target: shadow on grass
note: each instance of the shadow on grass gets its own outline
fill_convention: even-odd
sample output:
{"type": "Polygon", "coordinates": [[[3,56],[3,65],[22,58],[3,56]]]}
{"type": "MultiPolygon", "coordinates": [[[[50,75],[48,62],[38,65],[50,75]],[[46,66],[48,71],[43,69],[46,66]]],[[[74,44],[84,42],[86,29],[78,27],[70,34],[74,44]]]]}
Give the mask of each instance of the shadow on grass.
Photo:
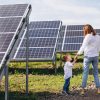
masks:
{"type": "MultiPolygon", "coordinates": [[[[9,91],[9,100],[39,100],[38,97],[40,95],[35,93],[29,92],[28,97],[26,94],[19,91],[15,91],[13,92],[9,91]]],[[[0,100],[5,100],[5,92],[4,91],[0,91],[0,100]]]]}
{"type": "MultiPolygon", "coordinates": [[[[30,92],[29,93],[27,96],[26,94],[19,91],[15,91],[13,92],[9,91],[9,100],[48,100],[46,99],[52,97],[50,96],[56,95],[56,93],[52,93],[47,91],[39,92],[34,92],[36,93],[30,92]]],[[[5,98],[5,92],[4,91],[0,91],[0,100],[4,100],[5,98]]]]}
{"type": "MultiPolygon", "coordinates": [[[[29,74],[36,75],[55,75],[55,69],[51,68],[29,68],[29,74]]],[[[9,68],[10,75],[11,74],[25,74],[26,73],[26,69],[24,68],[9,68]]],[[[82,68],[76,68],[74,69],[73,70],[73,74],[76,75],[82,74],[83,70],[82,68]]],[[[64,68],[58,68],[57,71],[57,75],[63,75],[64,74],[63,69],[64,68]]],[[[92,67],[89,71],[89,74],[92,75],[93,73],[92,67]]],[[[99,68],[99,72],[100,74],[100,70],[99,68]]]]}

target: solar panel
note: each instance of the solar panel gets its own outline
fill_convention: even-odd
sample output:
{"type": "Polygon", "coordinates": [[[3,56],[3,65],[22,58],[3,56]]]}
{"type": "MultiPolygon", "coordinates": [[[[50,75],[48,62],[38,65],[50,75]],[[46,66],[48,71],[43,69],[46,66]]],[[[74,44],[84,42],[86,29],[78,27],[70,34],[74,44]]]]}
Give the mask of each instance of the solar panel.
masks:
{"type": "MultiPolygon", "coordinates": [[[[41,61],[52,60],[54,59],[54,55],[57,41],[58,34],[60,29],[61,23],[61,21],[36,21],[38,22],[34,21],[36,22],[31,22],[29,26],[29,30],[28,34],[29,38],[29,60],[32,61],[41,61]]],[[[26,58],[26,33],[24,33],[24,35],[21,39],[21,41],[18,48],[17,49],[13,58],[14,60],[19,61],[24,61],[26,58]]]]}
{"type": "Polygon", "coordinates": [[[84,38],[83,33],[83,25],[68,25],[67,28],[66,33],[64,39],[63,46],[63,50],[61,51],[66,52],[71,52],[78,51],[80,47],[82,44],[84,38]]]}
{"type": "Polygon", "coordinates": [[[62,47],[64,39],[64,36],[66,32],[66,26],[64,24],[61,28],[60,32],[58,36],[57,44],[56,49],[57,52],[61,52],[62,51],[62,47]]]}
{"type": "MultiPolygon", "coordinates": [[[[64,52],[71,52],[78,51],[80,48],[82,44],[84,38],[83,33],[83,25],[68,25],[67,27],[66,34],[64,38],[63,51],[64,52]]],[[[96,33],[99,34],[100,34],[100,29],[95,29],[96,33]]]]}
{"type": "Polygon", "coordinates": [[[24,22],[23,21],[25,17],[26,17],[30,10],[30,5],[26,4],[18,4],[14,5],[0,5],[0,70],[1,68],[7,59],[8,55],[10,55],[11,52],[14,45],[16,41],[16,36],[19,35],[20,31],[21,31],[21,27],[22,27],[24,22]]]}

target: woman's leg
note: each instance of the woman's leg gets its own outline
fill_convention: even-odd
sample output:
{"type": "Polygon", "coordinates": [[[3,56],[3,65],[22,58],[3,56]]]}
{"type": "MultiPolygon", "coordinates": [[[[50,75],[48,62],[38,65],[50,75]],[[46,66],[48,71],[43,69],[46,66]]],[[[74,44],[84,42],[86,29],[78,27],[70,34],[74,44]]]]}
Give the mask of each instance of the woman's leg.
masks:
{"type": "Polygon", "coordinates": [[[89,57],[85,57],[84,60],[83,66],[84,64],[83,69],[83,73],[82,84],[82,88],[85,88],[87,83],[88,74],[89,72],[89,68],[90,62],[91,62],[89,57]]]}
{"type": "Polygon", "coordinates": [[[94,57],[92,63],[93,68],[93,72],[95,83],[97,88],[100,88],[100,84],[98,74],[98,57],[94,57]]]}

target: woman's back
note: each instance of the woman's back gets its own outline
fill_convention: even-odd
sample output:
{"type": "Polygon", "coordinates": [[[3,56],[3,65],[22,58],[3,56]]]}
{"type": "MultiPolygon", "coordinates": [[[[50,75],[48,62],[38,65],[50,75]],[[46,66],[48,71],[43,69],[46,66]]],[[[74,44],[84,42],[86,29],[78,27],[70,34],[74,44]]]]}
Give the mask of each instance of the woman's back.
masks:
{"type": "Polygon", "coordinates": [[[95,35],[95,36],[91,34],[89,34],[85,37],[84,41],[85,39],[86,45],[84,49],[85,56],[86,55],[90,57],[98,56],[99,55],[100,47],[100,36],[99,35],[95,35]]]}

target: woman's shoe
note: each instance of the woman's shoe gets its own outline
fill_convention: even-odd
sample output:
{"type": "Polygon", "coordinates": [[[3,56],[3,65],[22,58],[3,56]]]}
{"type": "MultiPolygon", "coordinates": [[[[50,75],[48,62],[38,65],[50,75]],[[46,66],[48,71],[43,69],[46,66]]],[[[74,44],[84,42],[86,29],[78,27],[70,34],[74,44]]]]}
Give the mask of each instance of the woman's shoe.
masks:
{"type": "Polygon", "coordinates": [[[100,88],[97,88],[97,93],[100,94],[100,88]]]}

